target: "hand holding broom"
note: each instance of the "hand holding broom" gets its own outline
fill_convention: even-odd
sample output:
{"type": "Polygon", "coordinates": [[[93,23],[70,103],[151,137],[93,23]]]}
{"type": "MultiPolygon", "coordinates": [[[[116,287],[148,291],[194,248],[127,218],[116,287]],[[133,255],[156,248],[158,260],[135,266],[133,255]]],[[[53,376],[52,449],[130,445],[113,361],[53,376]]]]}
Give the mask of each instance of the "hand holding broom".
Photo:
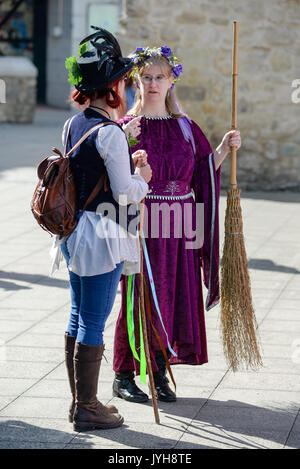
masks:
{"type": "Polygon", "coordinates": [[[240,131],[236,130],[231,130],[225,134],[220,144],[216,149],[214,153],[215,159],[215,166],[216,170],[217,170],[233,147],[234,147],[236,151],[241,147],[241,140],[240,131]]]}

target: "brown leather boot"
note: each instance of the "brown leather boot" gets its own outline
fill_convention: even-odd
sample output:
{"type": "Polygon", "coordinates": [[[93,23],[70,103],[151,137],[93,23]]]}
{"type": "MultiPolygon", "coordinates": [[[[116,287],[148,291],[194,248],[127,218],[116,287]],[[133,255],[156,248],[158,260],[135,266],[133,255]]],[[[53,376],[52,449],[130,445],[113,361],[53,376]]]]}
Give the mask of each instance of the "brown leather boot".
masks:
{"type": "Polygon", "coordinates": [[[74,353],[74,369],[76,396],[73,427],[75,431],[82,431],[96,429],[104,429],[115,428],[121,426],[124,420],[122,416],[117,413],[110,413],[106,407],[97,399],[97,394],[98,380],[101,362],[104,350],[104,345],[96,346],[83,344],[76,341],[74,353]]]}
{"type": "MultiPolygon", "coordinates": [[[[69,408],[69,413],[68,418],[70,423],[74,422],[73,421],[73,416],[75,408],[75,390],[74,367],[74,362],[73,362],[76,337],[72,336],[67,332],[65,332],[65,360],[67,371],[69,382],[71,393],[73,397],[71,404],[69,408]]],[[[113,405],[105,406],[110,413],[118,413],[118,409],[113,405]]]]}
{"type": "Polygon", "coordinates": [[[73,397],[71,404],[69,408],[69,422],[73,423],[73,417],[75,406],[75,388],[74,371],[74,367],[73,360],[74,352],[76,337],[68,335],[68,332],[65,332],[65,360],[67,371],[69,382],[71,393],[73,397]]]}

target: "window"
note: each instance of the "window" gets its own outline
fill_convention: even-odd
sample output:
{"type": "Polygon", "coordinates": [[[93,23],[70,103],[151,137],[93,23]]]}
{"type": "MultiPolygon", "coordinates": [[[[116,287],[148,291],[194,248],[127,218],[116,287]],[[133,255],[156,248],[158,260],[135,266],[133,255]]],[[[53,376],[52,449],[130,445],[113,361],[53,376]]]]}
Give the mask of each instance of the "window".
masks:
{"type": "Polygon", "coordinates": [[[92,25],[102,27],[108,30],[114,35],[118,32],[119,28],[119,23],[121,11],[121,2],[117,0],[110,1],[102,1],[100,5],[99,2],[89,4],[88,9],[88,26],[87,24],[88,31],[88,35],[96,31],[89,27],[92,25]]]}

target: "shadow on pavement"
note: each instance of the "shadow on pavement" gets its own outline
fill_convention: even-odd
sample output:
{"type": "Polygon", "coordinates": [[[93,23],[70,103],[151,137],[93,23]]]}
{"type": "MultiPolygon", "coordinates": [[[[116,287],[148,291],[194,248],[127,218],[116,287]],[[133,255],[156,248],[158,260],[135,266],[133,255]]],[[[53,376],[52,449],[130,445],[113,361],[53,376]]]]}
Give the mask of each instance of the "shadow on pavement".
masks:
{"type": "Polygon", "coordinates": [[[37,284],[45,286],[62,288],[67,289],[69,286],[69,282],[64,280],[57,279],[51,278],[47,276],[34,274],[28,274],[16,272],[6,271],[0,270],[0,288],[7,290],[15,290],[30,289],[30,286],[16,284],[13,280],[18,281],[25,282],[31,284],[37,284]],[[7,281],[1,279],[3,279],[9,280],[7,281]]]}
{"type": "Polygon", "coordinates": [[[300,274],[300,272],[298,269],[291,267],[287,267],[283,265],[279,265],[268,259],[250,259],[248,263],[248,267],[251,269],[263,270],[280,272],[284,273],[293,274],[300,274]]]}
{"type": "MultiPolygon", "coordinates": [[[[224,448],[235,448],[264,449],[270,447],[263,440],[283,446],[286,442],[298,412],[298,404],[291,405],[287,408],[265,408],[236,401],[219,401],[202,398],[179,398],[175,404],[159,403],[160,416],[164,415],[164,422],[169,421],[169,423],[161,423],[156,429],[161,428],[162,436],[146,433],[147,427],[151,425],[151,431],[156,423],[145,425],[143,433],[134,429],[134,423],[131,423],[131,429],[126,423],[126,411],[123,411],[125,422],[122,427],[111,430],[95,430],[88,432],[74,433],[70,424],[70,434],[54,429],[43,428],[17,420],[8,420],[0,423],[0,430],[1,440],[13,441],[22,443],[39,442],[49,443],[70,444],[83,447],[103,446],[110,449],[110,444],[119,444],[134,448],[146,448],[175,449],[179,442],[178,448],[203,449],[218,448],[218,443],[224,448]],[[167,437],[168,429],[184,432],[184,441],[180,441],[179,434],[177,439],[167,437]],[[197,438],[201,439],[201,444],[197,444],[197,438]],[[261,438],[261,442],[254,440],[261,438]],[[97,442],[97,437],[102,439],[97,442]],[[188,441],[190,436],[192,441],[188,441]]],[[[145,405],[151,407],[151,401],[145,405]]]]}
{"type": "Polygon", "coordinates": [[[194,406],[198,407],[192,422],[185,433],[185,442],[188,448],[197,448],[197,443],[188,443],[189,434],[194,442],[199,437],[203,445],[203,440],[207,440],[207,448],[211,442],[215,449],[218,442],[224,447],[235,448],[246,447],[252,449],[264,449],[270,447],[268,445],[254,440],[255,438],[275,443],[284,445],[287,440],[299,411],[299,403],[295,402],[286,408],[279,407],[270,403],[270,407],[262,407],[234,400],[220,401],[210,399],[184,398],[178,398],[176,404],[172,404],[172,409],[165,403],[163,407],[167,415],[166,418],[177,424],[181,422],[180,417],[185,417],[185,406],[194,406]],[[199,401],[198,406],[194,405],[199,401]],[[236,433],[237,435],[229,434],[236,433]]]}
{"type": "Polygon", "coordinates": [[[31,288],[27,286],[23,285],[19,285],[13,282],[8,282],[0,280],[0,289],[2,289],[8,291],[28,290],[32,289],[31,288]]]}
{"type": "MultiPolygon", "coordinates": [[[[249,269],[270,271],[279,272],[290,274],[300,274],[299,270],[295,268],[277,264],[272,261],[268,259],[249,259],[248,263],[248,267],[249,269]]],[[[220,257],[220,267],[222,264],[222,260],[220,257]]]]}
{"type": "Polygon", "coordinates": [[[37,425],[30,424],[19,419],[9,419],[5,421],[3,418],[0,422],[0,444],[2,449],[7,448],[29,448],[34,447],[38,448],[39,446],[43,447],[52,446],[62,447],[68,443],[74,436],[73,432],[68,433],[55,429],[40,427],[37,425]]]}

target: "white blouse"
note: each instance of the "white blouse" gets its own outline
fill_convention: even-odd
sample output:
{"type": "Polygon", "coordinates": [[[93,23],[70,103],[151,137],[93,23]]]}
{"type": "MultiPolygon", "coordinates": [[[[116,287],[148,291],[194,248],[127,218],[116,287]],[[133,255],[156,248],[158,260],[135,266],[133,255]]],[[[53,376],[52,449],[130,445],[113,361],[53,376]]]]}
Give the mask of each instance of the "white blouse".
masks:
{"type": "MultiPolygon", "coordinates": [[[[54,275],[59,266],[62,256],[60,246],[63,241],[67,240],[67,247],[70,255],[69,270],[80,276],[91,276],[105,273],[114,270],[117,264],[124,261],[123,272],[124,276],[140,272],[140,250],[138,234],[134,235],[128,232],[122,227],[109,218],[95,212],[84,211],[74,231],[67,237],[60,239],[56,236],[50,252],[52,262],[50,276],[54,275]]],[[[148,185],[140,175],[131,175],[128,154],[128,147],[125,134],[118,126],[110,125],[99,128],[96,142],[96,146],[99,153],[99,157],[103,158],[108,175],[114,199],[122,206],[122,196],[126,196],[126,204],[138,204],[146,195],[148,191],[148,185]]],[[[65,124],[62,137],[64,143],[65,124]]]]}

